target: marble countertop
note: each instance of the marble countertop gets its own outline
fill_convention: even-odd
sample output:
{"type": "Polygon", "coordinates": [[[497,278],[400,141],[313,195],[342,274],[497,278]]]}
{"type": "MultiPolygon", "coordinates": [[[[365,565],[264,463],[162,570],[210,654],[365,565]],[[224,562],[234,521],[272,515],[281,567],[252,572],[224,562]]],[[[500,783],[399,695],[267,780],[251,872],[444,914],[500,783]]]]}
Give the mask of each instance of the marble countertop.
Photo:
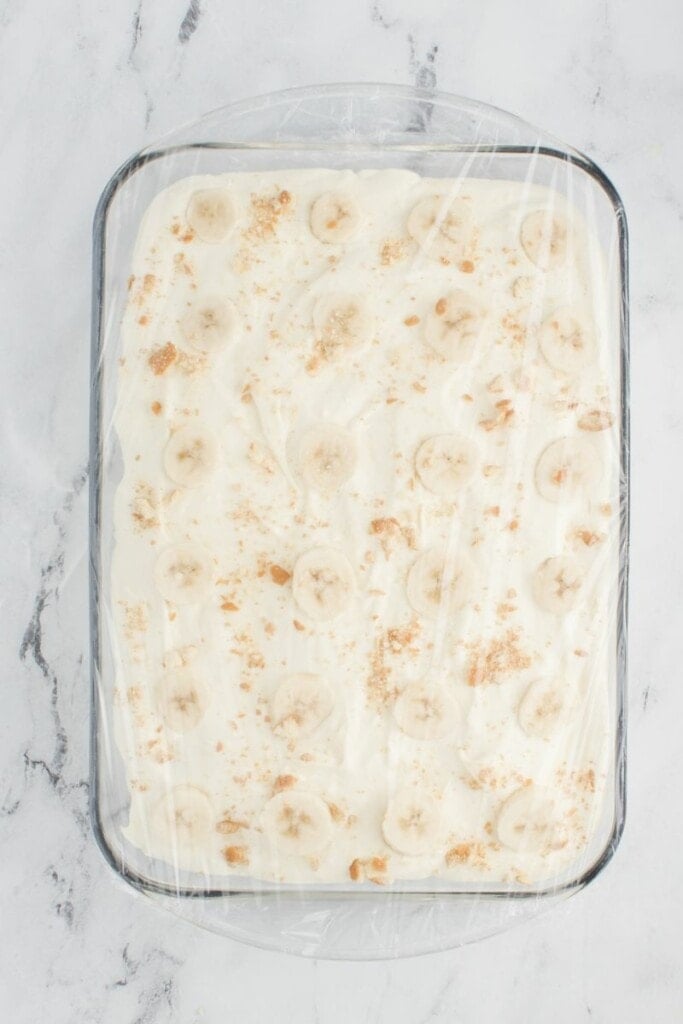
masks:
{"type": "Polygon", "coordinates": [[[342,6],[311,0],[191,0],[0,1],[0,183],[0,288],[3,316],[3,370],[0,379],[4,472],[2,482],[3,610],[0,736],[0,839],[6,880],[0,895],[0,1009],[4,1020],[102,1024],[211,1023],[227,1020],[309,1024],[457,1022],[463,1024],[666,1022],[683,1019],[683,900],[678,878],[683,851],[681,803],[683,692],[678,644],[683,600],[681,379],[683,372],[681,287],[683,188],[678,159],[683,157],[681,40],[683,16],[676,0],[578,2],[551,10],[546,0],[523,3],[429,0],[350,0],[342,6]],[[95,847],[88,824],[87,479],[91,216],[104,183],[125,157],[173,127],[229,101],[293,85],[350,80],[419,84],[474,97],[516,112],[593,156],[619,188],[629,216],[632,260],[633,519],[630,666],[629,812],[624,840],[613,863],[588,889],[549,914],[505,934],[459,950],[410,961],[352,964],[307,961],[238,945],[169,916],[117,880],[95,847]]]}

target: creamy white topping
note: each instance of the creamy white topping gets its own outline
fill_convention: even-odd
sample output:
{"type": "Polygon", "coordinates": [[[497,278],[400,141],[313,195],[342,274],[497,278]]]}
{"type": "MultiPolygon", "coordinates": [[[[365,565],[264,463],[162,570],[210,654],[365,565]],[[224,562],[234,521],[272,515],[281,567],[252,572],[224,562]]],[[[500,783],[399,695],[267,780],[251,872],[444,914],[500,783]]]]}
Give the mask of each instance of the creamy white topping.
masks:
{"type": "Polygon", "coordinates": [[[505,181],[424,179],[411,172],[303,170],[185,178],[155,197],[140,227],[124,320],[116,424],[124,471],[116,496],[111,608],[117,672],[116,731],[132,794],[127,839],[146,854],[189,871],[306,883],[440,878],[449,883],[530,884],[582,864],[603,818],[610,773],[618,534],[618,333],[599,246],[578,215],[554,190],[505,181]]]}

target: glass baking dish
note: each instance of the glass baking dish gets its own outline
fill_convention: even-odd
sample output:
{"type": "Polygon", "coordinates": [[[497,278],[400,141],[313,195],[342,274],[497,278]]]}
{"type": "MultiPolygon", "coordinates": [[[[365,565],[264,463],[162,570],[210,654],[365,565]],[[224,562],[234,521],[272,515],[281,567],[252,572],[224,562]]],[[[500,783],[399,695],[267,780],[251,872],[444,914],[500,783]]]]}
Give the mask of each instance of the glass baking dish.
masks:
{"type": "Polygon", "coordinates": [[[624,822],[626,629],[628,554],[628,327],[626,222],[620,199],[605,175],[590,161],[509,114],[468,100],[397,86],[361,85],[297,89],[222,108],[127,160],[106,186],[95,215],[91,392],[91,620],[92,694],[91,813],[96,839],[110,865],[132,886],[160,900],[177,913],[245,941],[320,956],[365,958],[409,954],[457,945],[506,927],[581,889],[604,868],[618,845],[624,822]],[[147,207],[160,190],[190,175],[301,168],[366,169],[403,168],[433,178],[506,180],[550,187],[565,196],[591,226],[605,256],[607,295],[614,320],[614,387],[619,400],[618,565],[614,564],[616,600],[611,610],[609,708],[611,747],[602,818],[580,864],[544,885],[429,882],[402,882],[379,887],[369,883],[290,885],[199,875],[152,860],[128,842],[124,834],[130,800],[124,767],[113,737],[116,640],[110,625],[109,580],[114,535],[113,520],[114,493],[121,476],[121,456],[113,423],[117,397],[116,373],[120,354],[119,328],[127,300],[127,284],[137,231],[147,207]]]}

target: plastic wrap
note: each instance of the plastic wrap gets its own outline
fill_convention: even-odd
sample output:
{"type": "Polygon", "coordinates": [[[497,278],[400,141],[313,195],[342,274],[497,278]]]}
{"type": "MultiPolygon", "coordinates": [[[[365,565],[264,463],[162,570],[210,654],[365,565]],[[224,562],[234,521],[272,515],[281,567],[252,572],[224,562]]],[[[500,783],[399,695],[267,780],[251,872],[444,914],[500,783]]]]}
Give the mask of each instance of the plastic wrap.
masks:
{"type": "Polygon", "coordinates": [[[619,197],[595,164],[508,114],[467,100],[390,86],[328,86],[278,94],[215,111],[127,161],[105,188],[95,219],[92,391],[92,813],[96,840],[122,878],[181,916],[244,941],[314,956],[361,958],[408,955],[455,946],[507,928],[581,889],[606,865],[618,843],[624,820],[624,705],[628,510],[626,226],[619,197]]]}

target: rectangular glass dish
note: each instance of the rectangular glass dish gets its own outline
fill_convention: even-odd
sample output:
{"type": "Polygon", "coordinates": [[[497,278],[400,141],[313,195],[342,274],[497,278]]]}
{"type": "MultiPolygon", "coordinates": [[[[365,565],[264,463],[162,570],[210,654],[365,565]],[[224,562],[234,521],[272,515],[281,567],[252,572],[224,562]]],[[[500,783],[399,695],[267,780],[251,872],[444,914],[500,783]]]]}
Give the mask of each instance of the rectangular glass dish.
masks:
{"type": "Polygon", "coordinates": [[[622,207],[612,185],[592,163],[510,116],[468,101],[368,85],[297,91],[220,111],[128,161],[105,189],[95,222],[91,482],[93,696],[92,807],[97,840],[115,869],[136,887],[182,900],[188,896],[306,902],[416,898],[542,898],[577,891],[602,868],[618,843],[624,816],[624,708],[628,503],[626,234],[622,207]],[[198,573],[212,597],[186,600],[198,573]],[[320,577],[341,587],[320,596],[320,577]]]}

